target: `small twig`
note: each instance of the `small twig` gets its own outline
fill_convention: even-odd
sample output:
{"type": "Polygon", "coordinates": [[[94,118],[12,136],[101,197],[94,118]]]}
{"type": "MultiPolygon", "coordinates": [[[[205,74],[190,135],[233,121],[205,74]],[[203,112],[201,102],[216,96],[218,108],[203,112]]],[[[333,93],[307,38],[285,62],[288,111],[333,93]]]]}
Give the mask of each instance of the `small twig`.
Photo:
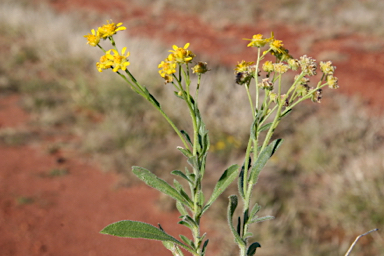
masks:
{"type": "Polygon", "coordinates": [[[361,235],[357,236],[355,240],[351,245],[345,255],[345,256],[349,256],[351,251],[352,251],[353,247],[355,246],[357,242],[361,237],[366,235],[372,232],[380,230],[377,228],[372,230],[371,230],[361,235]]]}

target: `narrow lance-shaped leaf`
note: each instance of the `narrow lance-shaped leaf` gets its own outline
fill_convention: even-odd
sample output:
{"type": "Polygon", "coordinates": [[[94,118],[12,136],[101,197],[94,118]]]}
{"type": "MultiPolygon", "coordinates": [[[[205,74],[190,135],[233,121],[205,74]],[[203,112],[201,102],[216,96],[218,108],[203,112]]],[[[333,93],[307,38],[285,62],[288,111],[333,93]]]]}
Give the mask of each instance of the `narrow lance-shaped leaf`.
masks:
{"type": "Polygon", "coordinates": [[[99,232],[102,234],[112,235],[115,236],[129,238],[139,238],[155,240],[172,242],[185,247],[185,245],[173,237],[156,227],[150,224],[142,222],[136,221],[126,220],[122,220],[124,221],[119,221],[111,224],[107,226],[99,232]]]}
{"type": "Polygon", "coordinates": [[[237,175],[237,171],[239,168],[238,164],[234,164],[224,171],[217,183],[210,198],[207,203],[203,210],[204,213],[212,204],[218,197],[219,195],[223,193],[228,186],[236,179],[237,175]]]}
{"type": "Polygon", "coordinates": [[[262,222],[268,220],[274,219],[274,216],[265,216],[263,217],[255,218],[251,220],[248,222],[249,224],[253,223],[257,223],[262,222]]]}
{"type": "Polygon", "coordinates": [[[133,166],[133,172],[137,177],[143,181],[148,185],[170,196],[186,205],[190,208],[192,209],[194,204],[190,201],[189,201],[184,197],[175,189],[166,182],[163,180],[159,178],[148,170],[144,168],[136,166],[133,166]]]}
{"type": "Polygon", "coordinates": [[[250,174],[249,181],[250,185],[256,184],[259,174],[262,169],[265,165],[269,159],[275,152],[280,145],[281,145],[282,141],[281,139],[277,139],[271,143],[261,152],[251,169],[250,174]]]}
{"type": "Polygon", "coordinates": [[[228,223],[230,227],[231,231],[235,238],[236,243],[240,245],[245,246],[245,242],[242,240],[240,236],[237,232],[234,226],[232,221],[234,212],[236,210],[237,206],[238,200],[236,195],[231,195],[229,198],[229,203],[227,213],[227,217],[228,223]]]}
{"type": "Polygon", "coordinates": [[[257,242],[253,242],[255,243],[252,243],[249,247],[247,251],[247,256],[252,256],[256,253],[256,249],[259,247],[261,247],[261,245],[257,242]]]}

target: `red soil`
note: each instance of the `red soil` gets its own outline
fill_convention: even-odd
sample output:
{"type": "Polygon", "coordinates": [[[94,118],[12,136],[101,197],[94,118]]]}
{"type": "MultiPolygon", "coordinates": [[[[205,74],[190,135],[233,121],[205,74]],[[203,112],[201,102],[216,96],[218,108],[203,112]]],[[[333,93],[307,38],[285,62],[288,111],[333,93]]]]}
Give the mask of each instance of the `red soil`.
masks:
{"type": "MultiPolygon", "coordinates": [[[[21,146],[0,145],[0,255],[13,255],[17,256],[38,255],[169,255],[160,242],[117,238],[99,234],[100,229],[112,222],[124,219],[141,220],[155,225],[160,222],[164,228],[175,235],[179,233],[181,225],[174,225],[177,221],[177,213],[162,212],[154,206],[158,193],[152,189],[144,187],[116,188],[118,176],[110,173],[106,174],[98,170],[94,163],[88,163],[72,152],[60,151],[50,155],[41,141],[21,146]],[[53,176],[48,173],[54,169],[67,169],[68,173],[62,176],[53,176]]],[[[307,34],[282,26],[271,26],[259,23],[257,28],[249,26],[225,26],[221,29],[216,29],[195,17],[174,12],[170,16],[151,15],[150,11],[130,4],[125,0],[57,0],[48,2],[59,11],[65,12],[87,10],[109,14],[115,22],[134,20],[141,20],[129,28],[129,34],[154,38],[170,45],[178,41],[189,42],[207,56],[213,53],[218,60],[232,66],[238,61],[247,58],[252,49],[239,50],[243,47],[232,50],[234,45],[244,45],[242,38],[261,32],[267,35],[272,29],[276,36],[286,42],[287,48],[296,48],[297,41],[304,38],[307,34]],[[165,29],[164,24],[175,24],[173,30],[165,29]]],[[[349,95],[357,95],[374,108],[383,108],[384,86],[380,85],[384,78],[384,73],[380,70],[384,63],[383,46],[380,50],[370,51],[356,47],[356,44],[376,40],[353,36],[343,36],[336,38],[315,41],[310,52],[316,57],[324,49],[335,51],[347,58],[334,61],[341,86],[340,91],[349,95]]],[[[15,96],[8,96],[0,99],[0,128],[28,129],[28,116],[18,105],[19,98],[15,96]]]]}
{"type": "MultiPolygon", "coordinates": [[[[97,233],[104,227],[113,222],[125,219],[138,220],[154,224],[161,223],[162,227],[175,236],[180,232],[185,232],[180,225],[174,225],[178,220],[177,212],[163,212],[154,206],[158,196],[157,191],[147,187],[117,188],[119,176],[109,173],[102,173],[95,165],[82,160],[72,152],[57,152],[53,154],[49,154],[40,141],[39,143],[20,146],[12,146],[0,145],[0,255],[24,256],[31,255],[137,255],[145,253],[145,255],[169,255],[160,242],[117,238],[97,233]],[[50,175],[51,170],[68,170],[68,173],[61,176],[50,175]]],[[[1,98],[0,121],[2,128],[7,127],[17,129],[27,128],[28,116],[18,105],[19,97],[13,96],[1,98]]]]}

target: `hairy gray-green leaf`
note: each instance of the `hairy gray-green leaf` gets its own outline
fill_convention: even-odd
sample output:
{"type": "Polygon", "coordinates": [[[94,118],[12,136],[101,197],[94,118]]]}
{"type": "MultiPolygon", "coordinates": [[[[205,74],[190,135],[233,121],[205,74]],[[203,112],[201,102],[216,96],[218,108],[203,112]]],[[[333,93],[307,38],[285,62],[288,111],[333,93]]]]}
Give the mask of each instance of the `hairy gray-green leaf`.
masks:
{"type": "Polygon", "coordinates": [[[268,220],[274,219],[274,216],[263,216],[265,217],[254,218],[248,222],[249,224],[253,223],[257,223],[262,222],[268,220]]]}
{"type": "Polygon", "coordinates": [[[275,152],[280,145],[281,145],[282,141],[281,139],[277,139],[270,143],[260,154],[251,168],[249,180],[250,185],[256,184],[258,179],[259,174],[262,169],[270,158],[275,152]]]}
{"type": "Polygon", "coordinates": [[[175,170],[171,172],[171,174],[181,177],[186,180],[190,183],[194,183],[181,171],[179,170],[175,170]]]}
{"type": "Polygon", "coordinates": [[[229,196],[229,203],[227,213],[227,217],[228,223],[230,227],[231,231],[235,238],[235,242],[240,245],[245,247],[245,243],[239,235],[236,230],[233,224],[233,220],[232,222],[234,211],[236,210],[238,202],[237,196],[236,195],[233,195],[229,196]]]}
{"type": "Polygon", "coordinates": [[[175,189],[166,182],[163,180],[159,178],[148,170],[144,168],[136,166],[133,166],[133,172],[136,176],[147,184],[147,185],[152,187],[164,193],[181,202],[185,205],[192,209],[194,204],[190,201],[189,201],[183,196],[175,189]]]}
{"type": "Polygon", "coordinates": [[[235,180],[238,174],[237,173],[237,169],[238,171],[239,167],[236,163],[225,170],[219,179],[214,189],[212,194],[205,207],[204,208],[203,212],[205,212],[212,204],[218,197],[219,195],[223,193],[228,186],[235,180]]]}
{"type": "Polygon", "coordinates": [[[133,238],[139,238],[156,240],[173,242],[182,246],[186,246],[175,238],[169,235],[163,231],[156,227],[150,224],[142,222],[136,221],[126,220],[122,220],[124,221],[119,221],[111,224],[107,226],[99,232],[102,234],[106,234],[120,237],[133,238]]]}
{"type": "Polygon", "coordinates": [[[177,148],[182,154],[188,158],[192,157],[193,155],[189,149],[185,149],[179,146],[177,148]]]}

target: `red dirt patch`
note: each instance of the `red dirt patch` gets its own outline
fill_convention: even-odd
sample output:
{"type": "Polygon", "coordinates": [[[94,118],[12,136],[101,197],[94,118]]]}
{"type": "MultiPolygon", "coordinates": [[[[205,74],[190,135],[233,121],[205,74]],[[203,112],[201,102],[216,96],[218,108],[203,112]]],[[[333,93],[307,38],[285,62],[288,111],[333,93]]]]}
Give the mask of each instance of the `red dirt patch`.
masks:
{"type": "MultiPolygon", "coordinates": [[[[40,143],[35,145],[17,146],[0,145],[0,255],[4,256],[47,255],[139,255],[144,253],[148,255],[168,255],[169,253],[160,242],[117,238],[97,233],[104,227],[113,222],[125,219],[139,220],[156,225],[160,222],[164,229],[176,236],[181,232],[185,232],[180,225],[176,225],[179,215],[175,212],[163,212],[154,206],[159,194],[154,190],[148,187],[116,188],[119,176],[109,173],[102,173],[94,165],[74,156],[73,152],[58,152],[54,154],[49,154],[40,143]]],[[[17,105],[18,97],[13,95],[1,100],[0,121],[4,127],[9,126],[24,125],[28,120],[27,115],[17,105]],[[8,113],[19,113],[18,118],[9,118],[8,113]]]]}

